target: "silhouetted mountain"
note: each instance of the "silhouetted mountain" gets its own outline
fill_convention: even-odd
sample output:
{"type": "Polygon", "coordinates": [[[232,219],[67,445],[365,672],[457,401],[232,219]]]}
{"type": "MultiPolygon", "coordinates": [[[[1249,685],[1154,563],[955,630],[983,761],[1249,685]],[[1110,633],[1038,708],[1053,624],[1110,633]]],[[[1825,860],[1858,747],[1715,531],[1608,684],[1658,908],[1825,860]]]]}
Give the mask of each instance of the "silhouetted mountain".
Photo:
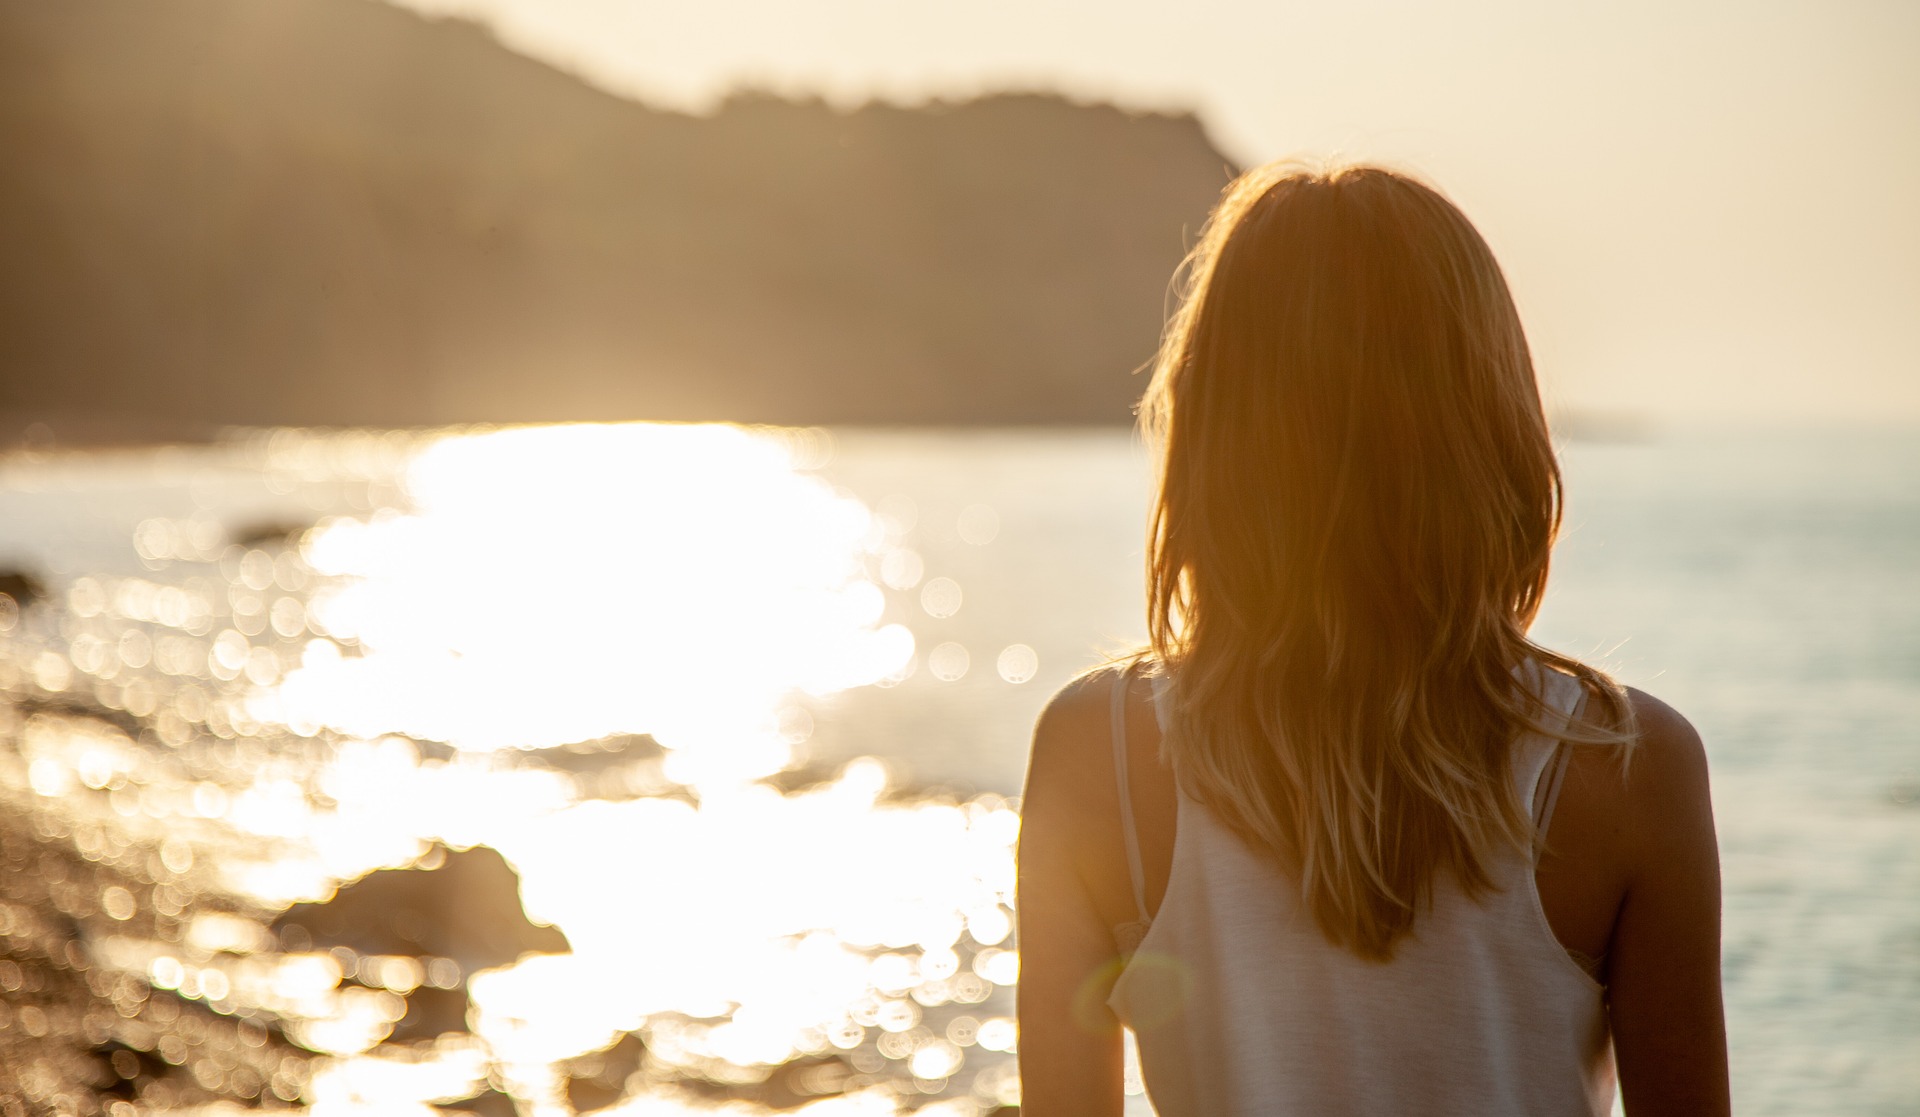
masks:
{"type": "Polygon", "coordinates": [[[357,0],[0,0],[0,410],[15,416],[121,415],[148,429],[235,423],[410,425],[478,420],[716,418],[784,422],[1124,422],[1163,318],[1168,279],[1231,170],[1192,116],[1138,114],[1041,95],[1005,95],[915,109],[875,105],[849,111],[746,94],[704,118],[649,109],[507,50],[479,28],[357,0]]]}

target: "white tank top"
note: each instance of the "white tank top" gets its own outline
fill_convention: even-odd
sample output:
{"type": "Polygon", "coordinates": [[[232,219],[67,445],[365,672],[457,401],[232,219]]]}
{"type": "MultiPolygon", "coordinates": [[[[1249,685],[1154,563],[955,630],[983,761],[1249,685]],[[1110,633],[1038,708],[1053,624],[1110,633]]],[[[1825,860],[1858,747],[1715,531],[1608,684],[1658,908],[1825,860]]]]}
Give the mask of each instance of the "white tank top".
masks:
{"type": "MultiPolygon", "coordinates": [[[[1422,914],[1389,963],[1366,962],[1325,939],[1287,875],[1254,852],[1201,803],[1180,792],[1170,878],[1160,909],[1150,920],[1126,777],[1122,674],[1115,689],[1114,748],[1130,873],[1141,922],[1115,929],[1126,964],[1108,1002],[1122,1022],[1135,1031],[1147,1095],[1161,1117],[1236,1117],[1242,1115],[1474,1114],[1478,1117],[1601,1117],[1612,1112],[1615,1079],[1602,988],[1556,941],[1539,900],[1531,856],[1517,848],[1497,855],[1487,867],[1495,888],[1476,903],[1448,878],[1435,883],[1432,911],[1422,914]]],[[[1523,802],[1536,803],[1536,828],[1544,834],[1568,750],[1536,733],[1514,749],[1514,778],[1523,802]]],[[[1577,679],[1535,668],[1530,677],[1556,719],[1570,718],[1583,693],[1577,679]]],[[[1165,679],[1155,678],[1155,706],[1165,730],[1165,679]]]]}

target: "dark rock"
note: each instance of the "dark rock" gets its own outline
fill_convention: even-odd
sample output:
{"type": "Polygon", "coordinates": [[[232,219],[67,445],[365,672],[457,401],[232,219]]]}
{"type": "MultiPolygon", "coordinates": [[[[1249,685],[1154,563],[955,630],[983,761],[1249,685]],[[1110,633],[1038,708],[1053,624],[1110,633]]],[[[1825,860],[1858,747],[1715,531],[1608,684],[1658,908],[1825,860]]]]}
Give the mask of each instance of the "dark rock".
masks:
{"type": "Polygon", "coordinates": [[[230,542],[241,546],[251,548],[284,547],[292,545],[312,526],[311,522],[283,521],[267,521],[236,526],[228,532],[230,542]]]}
{"type": "Polygon", "coordinates": [[[571,779],[576,795],[588,799],[620,801],[642,798],[692,798],[685,787],[666,777],[664,763],[665,750],[649,735],[627,735],[517,753],[514,760],[523,765],[563,773],[571,779]]]}
{"type": "Polygon", "coordinates": [[[93,1053],[100,1072],[88,1083],[105,1095],[130,1100],[137,1096],[137,1085],[143,1079],[157,1079],[177,1070],[152,1051],[141,1050],[116,1040],[95,1048],[93,1053]]]}
{"type": "Polygon", "coordinates": [[[407,1014],[396,1024],[389,1041],[400,1043],[433,1039],[445,1033],[467,1031],[468,998],[464,988],[441,989],[430,986],[422,986],[406,995],[407,1014]]]}
{"type": "Polygon", "coordinates": [[[68,693],[44,697],[29,694],[10,696],[10,700],[22,714],[44,713],[70,719],[87,719],[108,725],[118,730],[131,739],[138,739],[147,725],[146,721],[123,710],[113,710],[95,703],[80,695],[68,693]]]}
{"type": "Polygon", "coordinates": [[[329,902],[294,905],[275,920],[271,928],[281,935],[298,925],[315,947],[344,947],[360,954],[439,956],[455,960],[464,973],[512,963],[525,953],[563,953],[571,948],[559,929],[530,922],[520,904],[517,875],[496,850],[483,846],[464,851],[447,851],[440,867],[379,871],[340,888],[329,902]]]}
{"type": "Polygon", "coordinates": [[[797,1059],[779,1067],[768,1080],[754,1091],[754,1100],[771,1108],[790,1109],[842,1092],[845,1082],[854,1071],[841,1057],[823,1056],[797,1059]]]}
{"type": "Polygon", "coordinates": [[[561,1068],[567,1079],[566,1091],[569,1103],[576,1113],[583,1113],[613,1105],[626,1097],[626,1082],[644,1063],[646,1051],[643,1041],[633,1033],[626,1033],[609,1049],[569,1060],[561,1068]]]}
{"type": "Polygon", "coordinates": [[[472,1098],[440,1106],[444,1112],[472,1114],[476,1117],[517,1117],[518,1110],[512,1099],[495,1090],[490,1089],[472,1098]]]}
{"type": "Polygon", "coordinates": [[[668,1076],[676,1090],[709,1104],[742,1103],[778,1110],[794,1109],[853,1087],[869,1085],[877,1080],[872,1076],[857,1074],[844,1056],[803,1056],[776,1067],[752,1069],[749,1073],[727,1076],[727,1081],[718,1081],[693,1073],[668,1076]]]}
{"type": "Polygon", "coordinates": [[[40,580],[27,572],[16,570],[0,570],[0,593],[12,598],[16,605],[22,609],[42,599],[45,593],[44,585],[40,580]]]}
{"type": "Polygon", "coordinates": [[[525,762],[575,775],[596,775],[636,760],[662,756],[664,750],[650,735],[638,734],[527,751],[521,755],[525,762]]]}
{"type": "Polygon", "coordinates": [[[569,1106],[577,1113],[586,1113],[615,1104],[625,1097],[624,1082],[611,1083],[601,1079],[570,1077],[567,1081],[566,1093],[569,1106]]]}

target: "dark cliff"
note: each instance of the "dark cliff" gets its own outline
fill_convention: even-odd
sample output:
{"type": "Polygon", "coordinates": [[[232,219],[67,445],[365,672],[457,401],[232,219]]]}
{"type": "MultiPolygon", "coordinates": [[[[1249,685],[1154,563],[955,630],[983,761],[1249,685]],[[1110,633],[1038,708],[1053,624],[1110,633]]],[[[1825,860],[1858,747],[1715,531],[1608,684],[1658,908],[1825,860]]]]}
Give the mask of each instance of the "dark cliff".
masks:
{"type": "Polygon", "coordinates": [[[706,118],[649,109],[506,50],[475,25],[427,19],[368,0],[0,0],[0,411],[11,418],[111,416],[136,429],[229,424],[408,425],[487,420],[716,418],[793,423],[1124,422],[1161,324],[1169,278],[1231,170],[1195,120],[1015,94],[914,109],[876,105],[853,110],[740,95],[706,118]]]}

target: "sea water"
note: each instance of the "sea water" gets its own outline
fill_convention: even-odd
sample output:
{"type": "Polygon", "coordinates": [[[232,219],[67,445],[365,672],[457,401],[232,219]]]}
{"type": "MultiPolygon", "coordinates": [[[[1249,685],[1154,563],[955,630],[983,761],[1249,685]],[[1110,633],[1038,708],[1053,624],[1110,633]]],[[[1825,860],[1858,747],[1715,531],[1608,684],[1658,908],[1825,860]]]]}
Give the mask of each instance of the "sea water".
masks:
{"type": "MultiPolygon", "coordinates": [[[[1920,1093],[1920,440],[1912,432],[1796,432],[1685,431],[1629,442],[1570,442],[1559,447],[1569,501],[1548,597],[1533,634],[1545,644],[1593,662],[1675,706],[1697,726],[1708,748],[1724,873],[1724,973],[1736,1110],[1743,1113],[1890,1114],[1910,1111],[1920,1093]]],[[[845,477],[865,493],[889,493],[888,475],[928,496],[937,566],[969,569],[987,588],[975,641],[1029,639],[1046,654],[1049,685],[1103,651],[1141,639],[1144,460],[1123,437],[997,434],[919,441],[893,436],[844,439],[845,477]],[[962,504],[977,499],[1004,508],[1003,567],[946,540],[962,504]]],[[[1023,724],[1038,696],[1002,702],[988,680],[919,694],[884,693],[885,720],[909,739],[942,742],[910,754],[921,772],[1006,787],[1018,776],[1023,724]],[[973,723],[989,728],[952,744],[939,726],[973,723]]]]}
{"type": "MultiPolygon", "coordinates": [[[[797,1090],[858,1105],[979,1113],[1013,1101],[1011,850],[1028,730],[1048,694],[1075,673],[1139,642],[1147,459],[1124,431],[773,431],[634,425],[426,433],[259,432],[214,447],[17,456],[0,465],[0,564],[32,574],[40,602],[0,620],[0,680],[12,705],[0,789],[45,840],[164,855],[151,900],[136,881],[76,918],[92,962],[233,1017],[271,1019],[301,1048],[326,1053],[282,1093],[343,1102],[463,1098],[489,1084],[556,1113],[598,1049],[632,1034],[650,1054],[619,1088],[750,1098],[792,1066],[797,1090]],[[418,982],[402,962],[362,963],[355,978],[282,941],[222,947],[193,929],[195,896],[258,921],[358,876],[474,844],[503,851],[530,916],[563,929],[574,951],[462,976],[470,1033],[396,1050],[391,1017],[418,982]],[[146,927],[146,903],[187,908],[146,927]],[[578,759],[610,757],[589,779],[578,759]]],[[[1564,444],[1568,515],[1537,637],[1659,695],[1694,721],[1709,749],[1725,879],[1725,982],[1737,1109],[1762,1114],[1905,1114],[1920,1086],[1920,433],[1673,431],[1637,442],[1564,444]]]]}

